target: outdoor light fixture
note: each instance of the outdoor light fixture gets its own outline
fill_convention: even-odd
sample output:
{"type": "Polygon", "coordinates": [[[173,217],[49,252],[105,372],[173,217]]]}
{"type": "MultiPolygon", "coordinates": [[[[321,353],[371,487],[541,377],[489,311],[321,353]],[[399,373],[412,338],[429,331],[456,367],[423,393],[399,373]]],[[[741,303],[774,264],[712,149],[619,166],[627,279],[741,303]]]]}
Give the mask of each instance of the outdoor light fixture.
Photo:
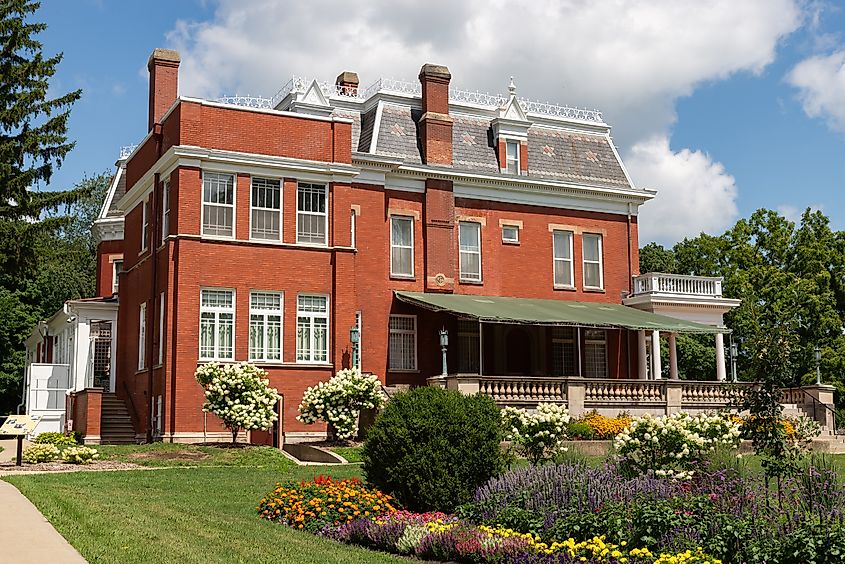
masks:
{"type": "Polygon", "coordinates": [[[738,354],[738,343],[731,342],[730,346],[731,360],[731,370],[732,382],[737,382],[736,366],[738,354]]]}
{"type": "Polygon", "coordinates": [[[816,366],[816,385],[820,385],[821,383],[820,371],[821,351],[817,345],[814,349],[814,353],[816,366]]]}
{"type": "Polygon", "coordinates": [[[444,327],[439,331],[440,344],[442,352],[442,376],[446,377],[448,373],[447,368],[447,358],[448,336],[448,332],[444,327]]]}
{"type": "Polygon", "coordinates": [[[350,328],[349,336],[352,347],[352,368],[358,368],[358,345],[360,341],[360,331],[359,326],[355,325],[350,328]]]}

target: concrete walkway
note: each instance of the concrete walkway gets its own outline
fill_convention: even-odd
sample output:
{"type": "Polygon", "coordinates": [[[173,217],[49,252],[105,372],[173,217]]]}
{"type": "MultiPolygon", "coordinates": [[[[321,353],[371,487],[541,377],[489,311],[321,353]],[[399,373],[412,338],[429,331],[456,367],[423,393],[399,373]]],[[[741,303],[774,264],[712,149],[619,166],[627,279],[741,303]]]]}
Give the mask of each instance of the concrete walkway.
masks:
{"type": "Polygon", "coordinates": [[[0,561],[21,564],[39,564],[47,562],[59,564],[73,564],[86,562],[81,556],[55,529],[27,498],[8,482],[0,481],[0,561]]]}

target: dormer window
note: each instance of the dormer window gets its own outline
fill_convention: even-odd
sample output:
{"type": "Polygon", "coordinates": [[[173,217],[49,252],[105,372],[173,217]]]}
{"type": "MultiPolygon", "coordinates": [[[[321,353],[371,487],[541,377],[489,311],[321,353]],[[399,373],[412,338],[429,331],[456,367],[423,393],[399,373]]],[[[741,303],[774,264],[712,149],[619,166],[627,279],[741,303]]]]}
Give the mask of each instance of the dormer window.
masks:
{"type": "Polygon", "coordinates": [[[515,141],[506,141],[506,168],[508,173],[519,175],[520,173],[520,144],[515,141]]]}

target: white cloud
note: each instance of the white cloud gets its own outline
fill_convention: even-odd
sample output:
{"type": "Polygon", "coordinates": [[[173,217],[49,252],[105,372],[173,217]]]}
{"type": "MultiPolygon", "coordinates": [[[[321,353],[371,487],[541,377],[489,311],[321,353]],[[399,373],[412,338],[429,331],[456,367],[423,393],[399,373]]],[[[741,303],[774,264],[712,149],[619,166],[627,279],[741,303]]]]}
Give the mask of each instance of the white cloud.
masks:
{"type": "Polygon", "coordinates": [[[799,89],[799,98],[806,114],[811,117],[825,119],[831,128],[838,131],[845,132],[845,48],[828,55],[821,55],[813,56],[803,60],[794,67],[787,76],[787,81],[794,86],[799,89]]]}
{"type": "MultiPolygon", "coordinates": [[[[371,2],[293,2],[221,0],[211,22],[178,22],[167,41],[183,53],[181,93],[208,97],[236,93],[270,96],[294,74],[331,80],[344,69],[358,72],[364,86],[383,76],[415,80],[421,64],[429,62],[448,65],[456,87],[504,92],[509,75],[514,75],[520,95],[572,105],[598,107],[614,128],[614,139],[624,152],[641,140],[667,136],[675,119],[675,100],[691,94],[700,83],[724,79],[738,72],[759,73],[774,60],[779,42],[803,23],[802,0],[606,0],[538,0],[533,2],[509,0],[428,0],[375,0],[371,2]]],[[[686,235],[707,227],[696,215],[688,218],[686,235]]],[[[662,192],[650,206],[656,209],[674,188],[653,183],[662,192]]],[[[694,195],[706,205],[706,195],[694,195]]]]}
{"type": "Polygon", "coordinates": [[[724,166],[703,152],[685,149],[675,152],[670,149],[668,137],[657,136],[635,144],[625,162],[635,183],[644,187],[659,187],[660,191],[658,197],[641,207],[638,221],[640,242],[657,241],[663,243],[672,243],[686,236],[694,236],[702,231],[717,235],[734,223],[738,216],[736,183],[734,178],[726,172],[724,166]]]}

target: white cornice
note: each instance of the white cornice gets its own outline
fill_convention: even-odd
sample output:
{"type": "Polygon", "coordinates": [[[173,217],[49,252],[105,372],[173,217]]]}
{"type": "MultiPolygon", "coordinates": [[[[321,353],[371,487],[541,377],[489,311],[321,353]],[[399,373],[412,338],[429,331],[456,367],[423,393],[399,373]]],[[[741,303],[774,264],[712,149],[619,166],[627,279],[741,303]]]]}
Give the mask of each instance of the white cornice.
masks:
{"type": "Polygon", "coordinates": [[[124,217],[99,218],[95,220],[92,226],[92,234],[96,244],[106,241],[115,240],[122,240],[124,237],[124,217]]]}

